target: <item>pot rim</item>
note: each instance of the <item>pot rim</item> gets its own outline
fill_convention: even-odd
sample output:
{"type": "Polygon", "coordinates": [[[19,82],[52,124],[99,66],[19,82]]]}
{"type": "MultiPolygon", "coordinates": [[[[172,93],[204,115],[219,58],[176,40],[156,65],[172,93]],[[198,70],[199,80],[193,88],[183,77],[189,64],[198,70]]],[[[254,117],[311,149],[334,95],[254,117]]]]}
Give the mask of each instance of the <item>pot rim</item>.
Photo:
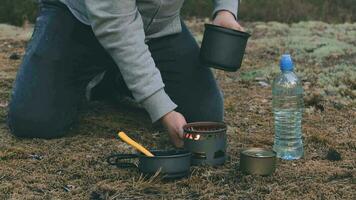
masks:
{"type": "Polygon", "coordinates": [[[220,132],[225,131],[227,130],[227,126],[226,123],[222,122],[191,122],[193,123],[189,123],[184,126],[183,127],[184,132],[187,133],[197,133],[202,134],[206,133],[207,134],[216,133],[220,132]],[[218,126],[218,129],[216,130],[189,130],[188,127],[200,126],[204,126],[205,125],[214,125],[218,126]]]}
{"type": "Polygon", "coordinates": [[[208,60],[205,60],[201,62],[203,62],[203,63],[208,65],[213,68],[220,69],[226,71],[232,72],[236,72],[241,66],[235,65],[237,66],[231,67],[230,65],[220,64],[216,62],[208,60]]]}
{"type": "Polygon", "coordinates": [[[251,33],[240,31],[228,28],[227,28],[220,26],[212,24],[205,24],[205,28],[208,29],[216,31],[222,32],[233,35],[238,36],[236,35],[241,36],[247,37],[247,38],[251,36],[251,33]]]}
{"type": "Polygon", "coordinates": [[[266,159],[272,159],[276,158],[276,152],[272,150],[259,147],[252,147],[250,148],[246,148],[241,151],[241,156],[248,158],[266,159]],[[258,155],[256,155],[252,153],[257,153],[255,152],[259,152],[262,154],[258,155]]]}
{"type": "Polygon", "coordinates": [[[176,153],[172,155],[162,155],[151,157],[145,155],[141,153],[140,153],[137,155],[141,158],[150,159],[155,159],[172,158],[178,158],[191,156],[191,152],[186,150],[151,150],[150,152],[155,155],[155,153],[160,152],[171,152],[175,151],[176,153]]]}

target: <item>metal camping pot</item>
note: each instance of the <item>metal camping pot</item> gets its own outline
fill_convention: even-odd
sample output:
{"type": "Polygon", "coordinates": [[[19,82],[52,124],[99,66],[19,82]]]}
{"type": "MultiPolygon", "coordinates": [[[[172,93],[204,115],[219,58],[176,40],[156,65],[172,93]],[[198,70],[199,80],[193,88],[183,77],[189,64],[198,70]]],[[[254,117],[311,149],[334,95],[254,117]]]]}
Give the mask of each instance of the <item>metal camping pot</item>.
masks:
{"type": "Polygon", "coordinates": [[[205,24],[205,30],[201,47],[200,52],[200,58],[201,62],[211,67],[228,71],[237,71],[241,66],[247,43],[248,39],[251,35],[248,33],[222,27],[210,24],[205,24]]]}
{"type": "Polygon", "coordinates": [[[222,122],[197,122],[193,123],[189,123],[183,127],[184,131],[184,148],[192,153],[192,165],[208,165],[212,166],[221,165],[226,161],[227,152],[226,154],[227,140],[226,131],[227,129],[226,124],[222,122]]]}
{"type": "Polygon", "coordinates": [[[240,154],[240,167],[243,173],[248,174],[260,175],[265,176],[273,174],[276,168],[276,154],[274,151],[261,148],[247,148],[249,149],[244,149],[240,154]]]}
{"type": "Polygon", "coordinates": [[[190,174],[191,158],[191,154],[189,151],[181,150],[177,150],[161,151],[158,150],[154,151],[150,151],[156,156],[152,157],[149,157],[141,153],[137,154],[114,154],[109,156],[107,160],[109,164],[114,165],[120,168],[126,168],[130,167],[137,168],[142,173],[150,176],[154,175],[158,172],[164,177],[162,178],[172,179],[184,177],[188,176],[190,174]],[[131,159],[138,159],[138,166],[132,162],[126,162],[131,159]]]}

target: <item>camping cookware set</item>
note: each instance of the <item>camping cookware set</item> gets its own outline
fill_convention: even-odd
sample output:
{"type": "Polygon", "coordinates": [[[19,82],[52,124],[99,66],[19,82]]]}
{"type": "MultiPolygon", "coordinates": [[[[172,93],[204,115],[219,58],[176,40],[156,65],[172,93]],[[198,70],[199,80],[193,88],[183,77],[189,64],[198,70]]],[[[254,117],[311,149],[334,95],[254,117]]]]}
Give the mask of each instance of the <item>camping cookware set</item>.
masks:
{"type": "Polygon", "coordinates": [[[248,38],[251,36],[249,33],[226,28],[210,24],[205,24],[205,30],[201,47],[200,54],[200,58],[201,62],[208,66],[215,68],[220,69],[227,71],[237,71],[241,66],[248,38]]]}
{"type": "Polygon", "coordinates": [[[159,172],[162,175],[166,178],[176,178],[183,177],[189,175],[190,171],[191,159],[191,152],[184,150],[167,150],[169,151],[156,150],[151,152],[130,138],[123,132],[119,132],[118,136],[125,142],[130,145],[142,153],[134,154],[114,154],[108,157],[108,163],[116,166],[122,168],[130,168],[128,167],[138,168],[140,172],[149,175],[153,175],[159,172]],[[138,164],[136,164],[131,161],[129,161],[133,159],[138,159],[138,164]]]}
{"type": "MultiPolygon", "coordinates": [[[[121,132],[118,135],[122,140],[136,149],[141,153],[134,154],[114,154],[108,157],[108,163],[121,168],[136,168],[142,173],[151,176],[158,173],[168,179],[180,178],[190,175],[190,165],[201,165],[216,166],[224,164],[226,160],[227,154],[226,150],[227,144],[226,130],[227,130],[226,124],[221,122],[196,122],[194,123],[189,123],[183,127],[184,131],[184,150],[159,150],[149,151],[145,148],[128,137],[125,133],[121,132]],[[133,160],[139,161],[134,164],[133,160]]],[[[276,166],[276,155],[273,151],[260,148],[249,148],[241,151],[240,156],[240,167],[241,171],[247,174],[268,175],[272,174],[275,170],[276,166]]]]}
{"type": "Polygon", "coordinates": [[[135,154],[115,154],[108,157],[108,163],[116,166],[122,168],[136,168],[142,173],[151,176],[157,173],[161,175],[165,178],[176,178],[188,176],[190,172],[191,160],[191,154],[189,151],[181,150],[157,151],[151,151],[156,156],[150,157],[145,155],[141,153],[135,154]],[[133,158],[138,160],[138,165],[132,162],[133,158]]]}
{"type": "Polygon", "coordinates": [[[214,122],[198,122],[194,123],[190,123],[183,127],[184,133],[184,148],[192,153],[192,165],[208,165],[212,166],[221,165],[225,162],[226,158],[226,146],[227,141],[226,130],[226,126],[224,123],[214,122]]]}
{"type": "Polygon", "coordinates": [[[108,157],[107,160],[109,164],[122,168],[137,168],[142,173],[148,175],[154,175],[159,172],[164,178],[178,178],[188,176],[190,173],[190,165],[207,165],[214,166],[223,164],[226,159],[226,125],[221,122],[200,122],[198,123],[190,123],[183,127],[184,131],[184,138],[185,146],[184,150],[166,150],[168,151],[160,150],[150,151],[130,138],[123,132],[119,132],[118,136],[125,142],[133,147],[141,153],[134,154],[114,154],[108,157]],[[131,160],[138,160],[137,164],[131,160]]]}
{"type": "Polygon", "coordinates": [[[249,148],[241,151],[240,156],[240,168],[242,172],[248,174],[264,175],[269,175],[273,173],[275,171],[276,167],[276,154],[274,151],[261,148],[249,148]]]}
{"type": "MultiPolygon", "coordinates": [[[[183,127],[184,131],[184,150],[170,150],[164,151],[160,150],[150,151],[134,141],[121,131],[118,135],[122,140],[136,149],[141,153],[134,154],[114,154],[108,157],[108,163],[121,168],[126,168],[130,167],[137,168],[142,174],[152,175],[159,174],[166,178],[178,178],[190,175],[190,165],[206,165],[213,166],[222,165],[226,161],[227,155],[226,149],[227,145],[226,124],[222,122],[197,122],[190,123],[183,127]],[[136,159],[136,163],[132,161],[136,159]]],[[[228,71],[236,71],[240,68],[243,58],[248,38],[251,37],[249,33],[243,32],[209,24],[206,24],[204,35],[200,52],[200,60],[207,66],[228,71]]],[[[243,172],[248,174],[269,175],[274,172],[276,165],[276,157],[275,152],[259,148],[251,148],[242,150],[240,157],[240,168],[243,172]]]]}

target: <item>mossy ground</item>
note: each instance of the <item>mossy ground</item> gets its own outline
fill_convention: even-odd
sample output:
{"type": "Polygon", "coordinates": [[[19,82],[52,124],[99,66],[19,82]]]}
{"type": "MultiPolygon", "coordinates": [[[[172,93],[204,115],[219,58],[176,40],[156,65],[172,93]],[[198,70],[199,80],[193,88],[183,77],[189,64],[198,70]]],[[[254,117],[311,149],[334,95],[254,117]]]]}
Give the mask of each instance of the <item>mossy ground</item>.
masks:
{"type": "MultiPolygon", "coordinates": [[[[5,123],[8,103],[13,82],[20,60],[10,60],[9,56],[15,52],[23,55],[26,41],[4,39],[0,41],[0,199],[184,199],[355,199],[356,169],[356,121],[355,96],[356,58],[355,39],[356,24],[344,24],[332,25],[319,22],[304,22],[290,25],[272,22],[268,23],[250,23],[245,25],[253,34],[248,46],[243,66],[238,73],[214,72],[225,95],[226,121],[228,125],[229,159],[225,165],[216,168],[204,167],[193,167],[190,178],[173,181],[164,181],[159,178],[146,179],[133,169],[118,169],[107,164],[104,158],[114,152],[134,152],[131,148],[116,139],[114,135],[119,130],[123,130],[149,148],[171,148],[165,132],[153,128],[146,114],[142,110],[122,105],[116,105],[99,102],[87,103],[80,108],[80,115],[77,125],[71,129],[68,136],[53,140],[31,139],[21,139],[11,136],[5,123]],[[278,72],[278,59],[283,52],[291,52],[295,60],[297,72],[302,78],[305,91],[306,110],[303,120],[303,129],[305,149],[305,157],[297,161],[279,161],[277,171],[271,176],[263,177],[240,174],[239,166],[239,153],[241,149],[248,146],[265,147],[270,148],[273,142],[273,120],[271,110],[271,86],[261,85],[260,81],[270,84],[274,75],[278,72]],[[327,154],[330,149],[340,153],[342,158],[339,162],[327,160],[327,154]]],[[[200,40],[203,20],[195,20],[188,23],[200,40]]]]}

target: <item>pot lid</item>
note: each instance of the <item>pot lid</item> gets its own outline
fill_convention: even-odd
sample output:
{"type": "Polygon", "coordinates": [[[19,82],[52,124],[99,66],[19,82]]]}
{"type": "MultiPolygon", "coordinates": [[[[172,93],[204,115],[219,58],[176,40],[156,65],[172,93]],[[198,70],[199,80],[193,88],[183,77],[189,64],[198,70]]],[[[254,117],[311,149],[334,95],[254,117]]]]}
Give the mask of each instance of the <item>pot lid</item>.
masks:
{"type": "Polygon", "coordinates": [[[251,157],[262,158],[266,158],[275,157],[276,155],[276,153],[274,151],[262,148],[250,148],[243,150],[241,153],[246,156],[251,157]]]}

